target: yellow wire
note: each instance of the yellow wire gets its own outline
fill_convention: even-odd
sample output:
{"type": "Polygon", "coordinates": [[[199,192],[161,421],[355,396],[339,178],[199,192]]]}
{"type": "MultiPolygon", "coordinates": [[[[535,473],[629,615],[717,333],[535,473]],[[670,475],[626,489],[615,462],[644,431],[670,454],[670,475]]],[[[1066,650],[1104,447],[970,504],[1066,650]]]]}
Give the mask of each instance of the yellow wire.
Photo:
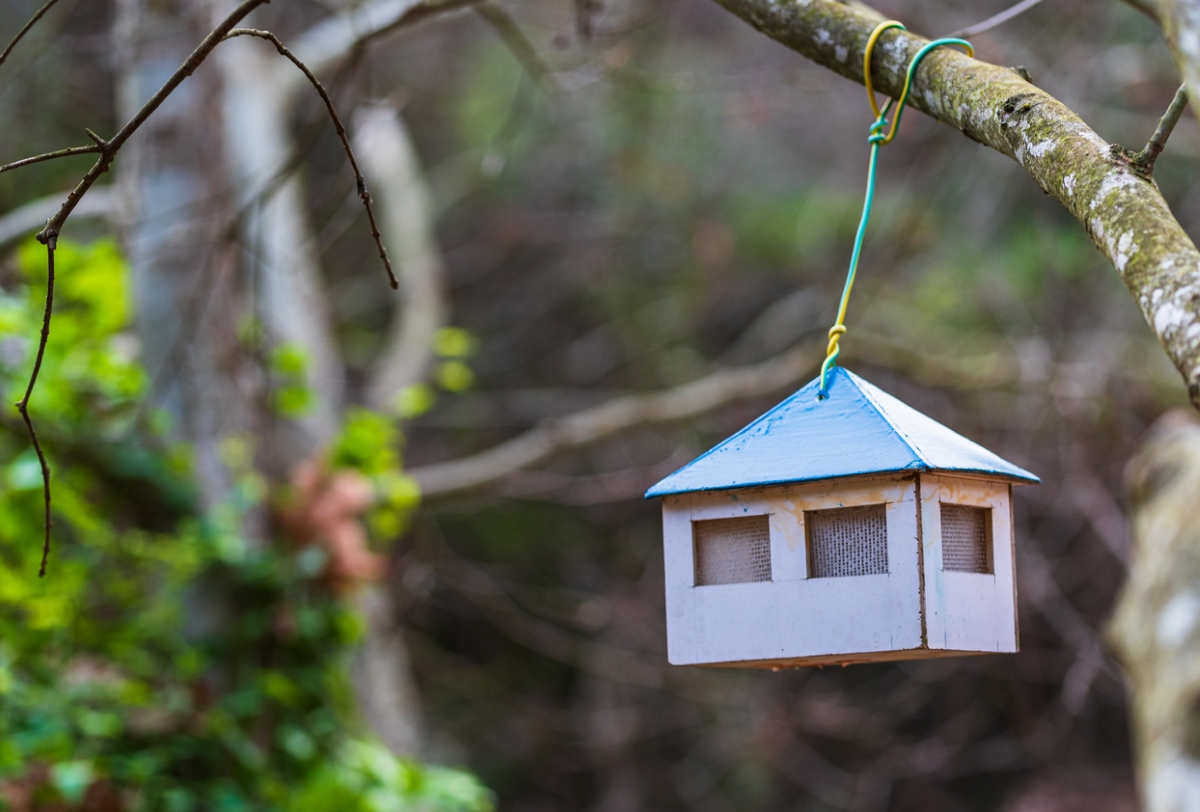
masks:
{"type": "MultiPolygon", "coordinates": [[[[884,117],[892,105],[890,98],[881,110],[875,98],[870,68],[874,48],[881,35],[887,30],[893,28],[906,29],[900,21],[890,20],[878,24],[870,35],[864,53],[864,82],[869,102],[878,124],[884,117]]],[[[910,92],[914,76],[911,69],[907,74],[900,98],[896,100],[897,110],[903,110],[910,92]]],[[[895,137],[900,120],[899,112],[893,121],[887,135],[878,141],[881,146],[889,144],[895,137]]],[[[970,57],[974,57],[974,48],[970,43],[959,39],[952,39],[945,42],[963,47],[970,57]]]]}
{"type": "Polygon", "coordinates": [[[869,37],[865,48],[863,62],[864,83],[871,108],[877,119],[884,115],[875,99],[871,73],[871,63],[873,50],[877,41],[886,30],[893,28],[898,28],[902,30],[907,30],[901,22],[894,20],[880,22],[872,32],[869,37]]]}

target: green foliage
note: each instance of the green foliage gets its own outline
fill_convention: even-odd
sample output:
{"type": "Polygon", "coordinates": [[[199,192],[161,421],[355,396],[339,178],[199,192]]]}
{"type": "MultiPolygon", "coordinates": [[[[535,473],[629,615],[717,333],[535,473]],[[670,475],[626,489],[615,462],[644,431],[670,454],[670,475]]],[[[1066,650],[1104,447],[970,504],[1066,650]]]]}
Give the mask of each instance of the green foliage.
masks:
{"type": "Polygon", "coordinates": [[[437,393],[433,388],[426,384],[421,383],[407,387],[400,391],[394,400],[393,409],[397,417],[404,419],[412,419],[425,413],[436,403],[437,393]]]}
{"type": "Polygon", "coordinates": [[[307,383],[307,378],[310,362],[307,351],[302,347],[293,343],[285,343],[276,348],[271,354],[270,368],[276,380],[272,393],[272,405],[278,414],[287,418],[301,417],[310,411],[315,401],[307,383]]]}
{"type": "Polygon", "coordinates": [[[372,411],[360,408],[349,411],[340,436],[334,445],[330,462],[333,467],[353,469],[371,478],[375,485],[378,498],[367,515],[368,524],[377,538],[388,539],[396,537],[407,527],[408,521],[420,500],[419,486],[413,478],[401,472],[401,461],[398,449],[401,438],[391,419],[372,411]]]}
{"type": "Polygon", "coordinates": [[[399,433],[391,421],[386,417],[364,408],[356,408],[349,411],[341,434],[334,445],[330,463],[336,468],[351,468],[367,475],[375,475],[397,470],[400,466],[398,447],[399,433]]]}
{"type": "Polygon", "coordinates": [[[444,358],[463,358],[471,355],[478,349],[478,339],[467,330],[455,327],[444,327],[437,330],[434,337],[434,346],[438,355],[444,358]]]}
{"type": "MultiPolygon", "coordinates": [[[[0,425],[0,763],[0,810],[16,799],[47,809],[93,808],[105,796],[120,810],[263,810],[391,812],[395,810],[486,811],[491,805],[489,792],[467,773],[403,762],[361,735],[345,673],[345,659],[362,630],[362,620],[335,595],[323,576],[324,554],[316,547],[298,553],[250,544],[241,533],[248,511],[262,509],[267,488],[252,466],[253,448],[246,439],[229,438],[219,451],[238,483],[229,504],[204,516],[191,511],[170,450],[132,440],[146,377],[128,350],[129,297],[125,267],[111,242],[82,247],[61,241],[54,332],[33,404],[54,470],[55,548],[48,577],[37,579],[42,519],[39,469],[21,429],[12,419],[0,425]]],[[[0,383],[12,401],[23,387],[45,290],[39,278],[45,256],[34,246],[21,250],[24,284],[0,296],[0,383]]],[[[349,419],[334,458],[378,478],[392,513],[415,504],[415,491],[399,471],[398,435],[385,418],[358,411],[349,419]]],[[[304,355],[281,348],[271,360],[275,375],[303,376],[304,355]]]]}

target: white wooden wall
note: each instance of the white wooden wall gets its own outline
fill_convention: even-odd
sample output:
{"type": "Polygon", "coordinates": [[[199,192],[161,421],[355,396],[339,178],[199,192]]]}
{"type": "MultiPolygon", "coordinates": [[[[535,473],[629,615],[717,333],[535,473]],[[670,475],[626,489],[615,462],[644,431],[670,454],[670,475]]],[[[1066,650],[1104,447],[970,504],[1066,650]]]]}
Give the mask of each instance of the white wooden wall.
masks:
{"type": "Polygon", "coordinates": [[[713,664],[917,649],[922,645],[916,490],[913,479],[888,478],[688,494],[664,498],[664,533],[668,627],[668,659],[673,664],[713,664]],[[804,511],[871,504],[886,505],[889,574],[836,578],[808,578],[804,511]],[[767,582],[695,586],[693,521],[769,514],[773,581],[767,582]]]}
{"type": "Polygon", "coordinates": [[[922,522],[924,534],[927,639],[930,648],[982,652],[1014,652],[1018,650],[1011,496],[1011,487],[1008,483],[937,475],[921,475],[922,522]],[[941,502],[990,509],[993,570],[991,574],[945,571],[942,566],[941,533],[941,502]]]}

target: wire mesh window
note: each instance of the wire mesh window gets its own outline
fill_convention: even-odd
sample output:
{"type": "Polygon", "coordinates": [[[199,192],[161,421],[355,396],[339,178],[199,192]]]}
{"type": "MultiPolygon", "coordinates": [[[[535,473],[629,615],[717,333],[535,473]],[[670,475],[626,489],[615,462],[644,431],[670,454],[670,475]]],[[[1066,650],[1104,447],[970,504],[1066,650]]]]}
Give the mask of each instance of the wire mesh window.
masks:
{"type": "Polygon", "coordinates": [[[879,504],[856,507],[841,508],[806,512],[805,517],[809,545],[810,565],[810,577],[840,577],[888,573],[886,518],[885,505],[879,504]]]}
{"type": "Polygon", "coordinates": [[[771,566],[769,520],[767,514],[726,519],[699,521],[693,523],[696,560],[696,586],[771,581],[771,566]]]}
{"type": "Polygon", "coordinates": [[[941,534],[943,569],[949,571],[980,573],[989,573],[993,572],[990,551],[990,509],[943,503],[941,507],[941,534]]]}

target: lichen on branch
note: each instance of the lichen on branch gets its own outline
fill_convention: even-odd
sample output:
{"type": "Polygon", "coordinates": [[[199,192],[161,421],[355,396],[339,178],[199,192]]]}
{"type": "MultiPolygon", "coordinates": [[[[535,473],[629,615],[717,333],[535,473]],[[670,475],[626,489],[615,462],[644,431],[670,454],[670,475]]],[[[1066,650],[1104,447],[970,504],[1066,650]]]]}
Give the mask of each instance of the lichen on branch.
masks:
{"type": "MultiPolygon", "coordinates": [[[[1069,108],[1013,70],[973,59],[949,47],[927,55],[916,73],[908,104],[963,132],[968,137],[1014,159],[1045,192],[1059,200],[1084,227],[1121,276],[1187,386],[1193,405],[1200,409],[1200,252],[1174,217],[1154,181],[1139,170],[1130,153],[1106,142],[1069,108]]],[[[769,36],[810,59],[850,79],[861,82],[863,53],[868,37],[881,18],[861,5],[844,5],[833,0],[716,0],[719,4],[769,36]]],[[[928,39],[894,29],[883,34],[875,50],[872,77],[874,88],[895,98],[900,94],[908,64],[928,39]]]]}

